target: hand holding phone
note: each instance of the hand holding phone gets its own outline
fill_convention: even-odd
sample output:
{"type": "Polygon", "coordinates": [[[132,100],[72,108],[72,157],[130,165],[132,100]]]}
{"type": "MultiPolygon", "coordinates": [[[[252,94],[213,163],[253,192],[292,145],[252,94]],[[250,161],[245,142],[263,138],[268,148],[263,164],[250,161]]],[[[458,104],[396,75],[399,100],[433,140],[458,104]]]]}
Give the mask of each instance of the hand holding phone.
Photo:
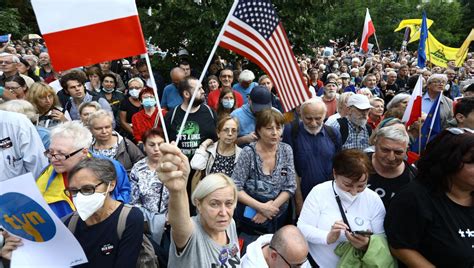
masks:
{"type": "Polygon", "coordinates": [[[353,234],[365,236],[369,236],[373,235],[373,232],[368,230],[366,231],[358,230],[360,231],[353,231],[353,234]]]}

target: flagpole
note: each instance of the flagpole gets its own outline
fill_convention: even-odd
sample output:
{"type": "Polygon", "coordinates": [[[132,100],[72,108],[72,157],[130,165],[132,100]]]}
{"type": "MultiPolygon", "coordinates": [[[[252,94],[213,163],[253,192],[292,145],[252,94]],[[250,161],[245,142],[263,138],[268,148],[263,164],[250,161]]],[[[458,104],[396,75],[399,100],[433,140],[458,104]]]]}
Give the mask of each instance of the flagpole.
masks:
{"type": "Polygon", "coordinates": [[[194,91],[189,103],[184,117],[177,135],[176,142],[176,144],[178,144],[181,138],[182,133],[189,114],[192,108],[192,105],[197,94],[199,85],[200,84],[202,83],[203,79],[212,59],[218,46],[220,40],[224,32],[224,30],[228,23],[232,14],[236,7],[238,2],[238,0],[234,0],[234,2],[228,15],[218,36],[210,53],[199,79],[199,82],[194,89],[194,91]]]}
{"type": "Polygon", "coordinates": [[[419,149],[418,154],[421,155],[421,144],[422,142],[421,143],[422,138],[421,140],[422,134],[421,135],[422,127],[422,119],[420,116],[418,119],[419,124],[418,129],[418,143],[419,143],[418,145],[419,149]]]}
{"type": "Polygon", "coordinates": [[[438,93],[440,94],[438,98],[437,105],[434,112],[433,117],[431,121],[430,129],[428,134],[427,141],[425,145],[425,149],[426,147],[426,146],[430,140],[430,138],[435,121],[438,114],[438,112],[442,96],[442,93],[438,93]]]}
{"type": "Polygon", "coordinates": [[[379,53],[381,52],[379,45],[378,40],[376,36],[376,34],[374,31],[374,36],[376,43],[379,53]]]}
{"type": "Polygon", "coordinates": [[[154,92],[156,104],[158,111],[159,120],[161,121],[161,125],[163,130],[164,136],[166,143],[170,143],[169,139],[165,123],[159,98],[157,90],[157,88],[153,73],[152,71],[151,64],[148,53],[144,53],[147,66],[152,85],[152,88],[154,92]]]}

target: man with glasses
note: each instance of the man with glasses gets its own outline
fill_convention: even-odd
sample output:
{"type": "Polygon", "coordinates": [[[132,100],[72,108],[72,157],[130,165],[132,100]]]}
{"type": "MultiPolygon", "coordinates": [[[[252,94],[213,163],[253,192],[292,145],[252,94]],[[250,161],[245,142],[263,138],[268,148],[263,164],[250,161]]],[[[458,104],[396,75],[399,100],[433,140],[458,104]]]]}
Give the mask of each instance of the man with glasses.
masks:
{"type": "Polygon", "coordinates": [[[3,111],[0,110],[0,152],[3,157],[0,161],[0,181],[12,178],[30,172],[36,178],[48,164],[47,158],[43,156],[44,146],[38,133],[29,119],[22,114],[18,113],[3,111]]]}
{"type": "Polygon", "coordinates": [[[453,118],[453,101],[449,98],[442,94],[445,88],[447,81],[446,75],[442,74],[433,74],[428,78],[427,83],[427,89],[426,93],[422,96],[422,112],[426,114],[430,112],[432,105],[437,105],[438,96],[440,96],[440,104],[439,108],[441,120],[441,127],[445,129],[448,125],[448,121],[453,118]]]}
{"type": "Polygon", "coordinates": [[[34,80],[28,76],[20,74],[17,69],[17,66],[20,61],[18,57],[12,54],[6,53],[0,53],[0,86],[4,86],[6,78],[11,77],[17,75],[22,77],[25,81],[28,87],[30,87],[34,82],[34,80]]]}
{"type": "MultiPolygon", "coordinates": [[[[64,190],[67,186],[67,181],[68,174],[73,168],[78,163],[83,159],[90,157],[105,158],[98,155],[94,155],[90,154],[88,149],[91,145],[92,141],[92,133],[78,121],[71,121],[56,126],[51,132],[51,141],[50,148],[44,154],[49,159],[50,163],[36,181],[38,187],[44,198],[58,217],[63,217],[76,210],[70,197],[65,194],[64,190]]],[[[115,160],[110,159],[113,163],[115,167],[117,175],[117,182],[114,190],[112,194],[112,198],[127,204],[130,198],[130,185],[127,174],[123,166],[115,160]]]]}
{"type": "MultiPolygon", "coordinates": [[[[218,107],[220,94],[223,88],[227,88],[231,89],[232,88],[233,76],[233,72],[230,68],[225,68],[220,71],[219,78],[220,81],[222,86],[216,90],[213,91],[208,94],[208,98],[207,101],[208,105],[216,111],[218,107]]],[[[236,109],[242,106],[244,102],[242,95],[237,91],[233,89],[233,92],[235,96],[236,105],[236,109]]]]}
{"type": "Polygon", "coordinates": [[[311,267],[307,260],[308,250],[308,245],[300,230],[296,227],[292,225],[286,225],[280,229],[274,234],[268,234],[260,236],[257,240],[247,246],[246,253],[241,260],[241,268],[252,268],[257,267],[261,268],[298,267],[311,267]]]}

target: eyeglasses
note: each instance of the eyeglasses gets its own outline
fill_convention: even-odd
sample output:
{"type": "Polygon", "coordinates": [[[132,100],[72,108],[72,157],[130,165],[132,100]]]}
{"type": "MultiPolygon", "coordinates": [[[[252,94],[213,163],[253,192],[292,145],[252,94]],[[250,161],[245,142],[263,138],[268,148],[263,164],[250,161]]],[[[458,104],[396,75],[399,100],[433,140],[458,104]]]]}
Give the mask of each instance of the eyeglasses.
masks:
{"type": "Polygon", "coordinates": [[[235,128],[225,128],[221,130],[221,132],[228,133],[232,134],[237,133],[237,129],[235,128]]]}
{"type": "Polygon", "coordinates": [[[307,260],[305,257],[305,260],[303,262],[296,264],[292,264],[287,261],[274,247],[270,246],[269,247],[269,248],[275,251],[284,261],[290,268],[297,268],[302,266],[307,260]]]}
{"type": "Polygon", "coordinates": [[[95,185],[85,185],[79,188],[80,189],[74,188],[68,188],[64,189],[64,193],[69,197],[76,197],[78,192],[79,192],[84,195],[87,196],[94,194],[97,187],[104,183],[105,182],[100,182],[99,184],[95,185]]]}
{"type": "Polygon", "coordinates": [[[62,161],[66,160],[71,157],[78,153],[79,152],[85,148],[81,148],[67,155],[61,154],[62,153],[56,154],[52,154],[50,151],[50,150],[45,151],[44,154],[48,159],[53,159],[53,158],[58,161],[62,161]]]}
{"type": "Polygon", "coordinates": [[[17,86],[19,87],[3,87],[6,89],[12,91],[12,90],[16,90],[21,88],[21,86],[17,86]]]}
{"type": "Polygon", "coordinates": [[[446,130],[450,132],[450,133],[454,135],[458,135],[466,133],[474,133],[474,130],[467,128],[447,128],[446,130]]]}
{"type": "Polygon", "coordinates": [[[4,65],[2,64],[7,65],[14,63],[11,61],[0,61],[0,65],[4,65]]]}

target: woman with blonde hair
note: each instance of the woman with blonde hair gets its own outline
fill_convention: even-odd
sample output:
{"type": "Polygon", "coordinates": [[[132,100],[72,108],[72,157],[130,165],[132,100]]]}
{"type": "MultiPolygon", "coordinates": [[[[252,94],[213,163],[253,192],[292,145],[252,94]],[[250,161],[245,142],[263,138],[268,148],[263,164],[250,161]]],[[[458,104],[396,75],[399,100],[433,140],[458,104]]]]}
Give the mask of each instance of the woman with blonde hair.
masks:
{"type": "Polygon", "coordinates": [[[39,116],[37,121],[37,125],[47,128],[51,128],[63,122],[70,121],[71,119],[68,112],[61,107],[58,97],[56,93],[52,87],[47,84],[43,82],[36,82],[31,86],[27,95],[27,99],[36,109],[39,116]]]}

